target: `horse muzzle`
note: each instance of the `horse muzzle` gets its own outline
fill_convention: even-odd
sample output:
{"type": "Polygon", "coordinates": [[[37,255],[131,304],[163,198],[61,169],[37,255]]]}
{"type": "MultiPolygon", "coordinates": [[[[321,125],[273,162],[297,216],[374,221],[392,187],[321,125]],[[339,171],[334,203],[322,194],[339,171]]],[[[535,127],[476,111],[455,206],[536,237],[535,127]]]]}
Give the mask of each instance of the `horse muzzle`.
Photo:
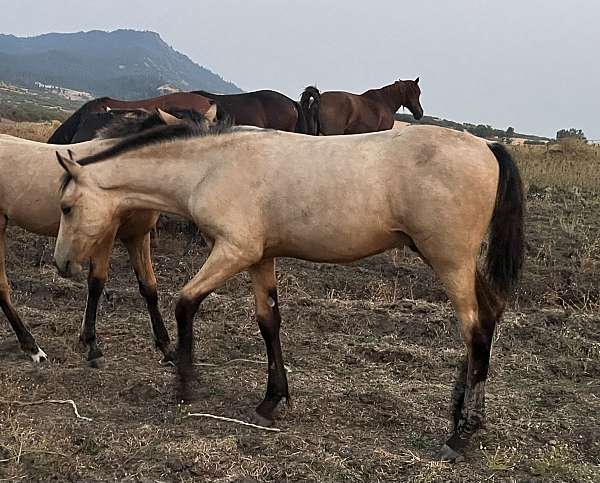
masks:
{"type": "Polygon", "coordinates": [[[415,120],[420,120],[423,116],[424,114],[423,109],[417,109],[413,111],[410,112],[412,113],[415,120]]]}

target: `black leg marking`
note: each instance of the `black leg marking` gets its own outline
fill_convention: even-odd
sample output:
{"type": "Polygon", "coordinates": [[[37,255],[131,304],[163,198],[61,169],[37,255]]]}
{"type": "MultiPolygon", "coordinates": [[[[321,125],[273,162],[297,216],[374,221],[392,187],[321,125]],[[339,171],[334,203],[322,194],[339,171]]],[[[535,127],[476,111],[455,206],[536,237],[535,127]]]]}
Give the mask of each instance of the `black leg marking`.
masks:
{"type": "Polygon", "coordinates": [[[175,355],[171,348],[171,341],[163,320],[158,304],[158,296],[156,287],[148,287],[143,281],[139,281],[139,289],[140,293],[146,302],[150,317],[153,336],[155,345],[165,356],[162,362],[175,362],[175,355]]]}
{"type": "Polygon", "coordinates": [[[42,362],[47,360],[47,356],[44,352],[37,344],[34,337],[26,326],[22,321],[11,302],[10,298],[6,292],[2,292],[0,295],[0,305],[12,328],[16,336],[22,350],[31,357],[34,362],[42,362]]]}
{"type": "Polygon", "coordinates": [[[289,391],[286,373],[283,359],[280,341],[280,332],[281,318],[278,305],[277,289],[271,289],[268,291],[269,311],[268,316],[258,315],[258,324],[266,346],[268,362],[268,376],[266,393],[264,399],[255,410],[260,417],[263,424],[272,424],[274,411],[283,397],[289,402],[289,391]]]}
{"type": "Polygon", "coordinates": [[[176,354],[177,372],[178,376],[177,397],[178,402],[186,402],[192,399],[190,384],[194,376],[193,359],[193,349],[194,345],[193,334],[193,323],[194,317],[201,303],[209,294],[204,294],[197,300],[191,300],[184,297],[180,297],[176,305],[175,313],[177,322],[178,334],[178,341],[176,354]]]}
{"type": "Polygon", "coordinates": [[[80,341],[83,346],[88,349],[87,361],[91,367],[98,368],[103,364],[103,354],[97,345],[96,332],[96,322],[98,303],[104,288],[104,281],[92,275],[93,266],[90,266],[90,275],[88,279],[88,296],[83,324],[80,336],[80,341]]]}
{"type": "Polygon", "coordinates": [[[466,370],[461,367],[453,395],[453,410],[454,432],[442,449],[441,455],[444,459],[455,460],[454,453],[459,454],[467,445],[471,437],[485,422],[485,387],[489,366],[492,341],[496,323],[500,318],[504,309],[504,302],[499,300],[492,292],[484,278],[477,272],[476,285],[476,292],[479,311],[479,324],[471,329],[468,354],[468,364],[466,370]]]}

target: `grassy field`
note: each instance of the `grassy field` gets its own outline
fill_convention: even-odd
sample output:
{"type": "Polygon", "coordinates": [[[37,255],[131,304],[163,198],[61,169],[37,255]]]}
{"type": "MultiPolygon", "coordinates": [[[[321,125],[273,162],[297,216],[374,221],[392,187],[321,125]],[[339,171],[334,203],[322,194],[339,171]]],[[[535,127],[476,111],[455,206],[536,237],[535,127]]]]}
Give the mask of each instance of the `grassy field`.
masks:
{"type": "MultiPolygon", "coordinates": [[[[8,324],[0,324],[0,480],[29,480],[256,481],[516,481],[600,481],[600,183],[597,176],[600,158],[594,147],[576,146],[558,154],[543,147],[511,146],[528,186],[527,263],[523,281],[495,337],[488,391],[488,425],[474,440],[465,462],[453,465],[437,463],[430,458],[449,430],[449,400],[455,369],[462,348],[455,317],[441,287],[427,266],[407,251],[397,250],[348,265],[323,265],[281,259],[278,271],[283,328],[282,338],[293,404],[284,408],[276,424],[281,433],[268,433],[226,422],[186,417],[188,412],[208,413],[246,420],[262,396],[266,377],[264,364],[264,346],[253,318],[253,299],[248,278],[240,275],[207,299],[196,321],[196,359],[199,379],[198,398],[191,406],[177,406],[173,400],[173,370],[158,364],[159,355],[151,346],[145,309],[123,248],[117,247],[111,266],[111,279],[99,312],[98,336],[107,361],[102,370],[88,368],[75,342],[85,303],[85,283],[58,278],[52,267],[52,244],[11,226],[9,233],[7,265],[17,307],[52,360],[36,368],[20,353],[8,324]],[[76,419],[70,406],[48,404],[21,406],[13,402],[46,401],[50,399],[73,399],[85,420],[76,419]]],[[[197,270],[208,253],[198,242],[188,246],[176,223],[161,231],[154,254],[163,313],[174,336],[173,306],[178,290],[197,270]]]]}

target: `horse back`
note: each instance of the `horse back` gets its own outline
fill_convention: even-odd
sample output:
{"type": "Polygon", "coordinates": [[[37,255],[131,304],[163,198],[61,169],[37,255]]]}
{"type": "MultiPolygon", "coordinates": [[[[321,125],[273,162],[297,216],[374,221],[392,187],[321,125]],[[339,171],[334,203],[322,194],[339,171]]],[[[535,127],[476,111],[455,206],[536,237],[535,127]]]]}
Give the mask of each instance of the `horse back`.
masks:
{"type": "Polygon", "coordinates": [[[319,119],[322,134],[326,135],[343,134],[358,134],[390,129],[393,125],[393,116],[381,105],[369,97],[341,91],[328,91],[321,95],[319,119]]]}
{"type": "Polygon", "coordinates": [[[232,117],[236,125],[246,125],[294,132],[298,118],[298,112],[295,101],[278,92],[270,90],[261,90],[252,92],[236,94],[214,94],[203,91],[193,91],[214,100],[218,105],[222,109],[232,117]]]}

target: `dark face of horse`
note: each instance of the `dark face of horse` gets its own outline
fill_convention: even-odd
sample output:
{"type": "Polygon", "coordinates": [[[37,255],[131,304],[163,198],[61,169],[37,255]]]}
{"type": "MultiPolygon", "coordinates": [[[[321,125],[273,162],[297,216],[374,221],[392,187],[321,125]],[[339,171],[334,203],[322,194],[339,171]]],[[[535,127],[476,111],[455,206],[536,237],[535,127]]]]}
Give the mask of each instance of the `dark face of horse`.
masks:
{"type": "Polygon", "coordinates": [[[414,81],[410,80],[402,81],[397,81],[404,84],[405,94],[405,107],[409,109],[415,119],[418,120],[423,117],[423,109],[421,105],[420,100],[421,91],[419,85],[419,76],[414,81]]]}

